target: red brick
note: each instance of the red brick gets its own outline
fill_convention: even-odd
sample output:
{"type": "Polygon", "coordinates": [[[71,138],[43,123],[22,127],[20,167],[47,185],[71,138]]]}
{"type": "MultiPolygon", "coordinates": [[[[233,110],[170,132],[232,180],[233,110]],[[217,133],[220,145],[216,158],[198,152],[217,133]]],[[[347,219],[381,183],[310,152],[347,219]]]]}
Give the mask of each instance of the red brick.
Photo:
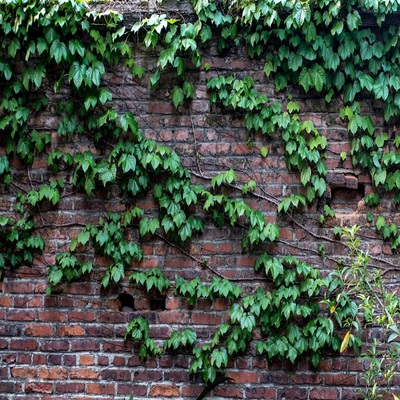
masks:
{"type": "Polygon", "coordinates": [[[26,352],[28,353],[21,353],[17,354],[17,364],[30,364],[31,362],[32,353],[30,352],[26,352]]]}
{"type": "Polygon", "coordinates": [[[56,383],[56,393],[80,393],[85,391],[85,384],[81,383],[59,382],[61,383],[56,383]]]}
{"type": "Polygon", "coordinates": [[[161,381],[163,376],[161,371],[153,371],[143,370],[141,371],[135,371],[134,376],[134,380],[137,381],[147,381],[152,382],[161,381]]]}
{"type": "Polygon", "coordinates": [[[153,385],[150,389],[150,396],[155,397],[178,397],[179,395],[179,390],[177,386],[169,385],[164,384],[166,385],[153,385]]]}
{"type": "Polygon", "coordinates": [[[58,380],[65,379],[68,377],[68,373],[66,368],[58,367],[50,368],[43,367],[39,368],[39,376],[41,379],[50,380],[58,380]]]}
{"type": "Polygon", "coordinates": [[[97,315],[93,312],[84,312],[74,311],[70,311],[68,314],[68,321],[71,322],[92,322],[96,321],[97,315]]]}
{"type": "Polygon", "coordinates": [[[120,368],[116,369],[111,369],[103,370],[101,373],[101,377],[103,380],[112,381],[131,381],[132,379],[132,374],[131,370],[123,369],[120,368]]]}
{"type": "Polygon", "coordinates": [[[30,294],[33,292],[33,288],[32,283],[28,282],[18,281],[10,281],[12,282],[8,282],[3,286],[5,286],[4,291],[5,293],[20,294],[30,294]]]}
{"type": "Polygon", "coordinates": [[[9,368],[7,367],[0,367],[0,380],[7,379],[8,377],[9,368]]]}
{"type": "Polygon", "coordinates": [[[36,350],[38,346],[38,342],[34,339],[21,339],[19,340],[12,340],[11,343],[10,348],[13,350],[36,350]]]}
{"type": "Polygon", "coordinates": [[[98,341],[92,340],[75,340],[70,342],[71,350],[71,351],[75,352],[84,351],[84,352],[99,351],[100,349],[100,344],[98,341]]]}
{"type": "Polygon", "coordinates": [[[164,323],[165,324],[188,324],[189,322],[189,315],[190,314],[179,311],[175,312],[171,312],[162,312],[158,313],[158,320],[160,324],[164,323]]]}
{"type": "Polygon", "coordinates": [[[11,373],[12,377],[16,378],[20,378],[29,379],[36,378],[38,374],[36,368],[26,367],[14,367],[12,368],[11,369],[11,373]]]}
{"type": "Polygon", "coordinates": [[[25,392],[28,393],[35,393],[48,394],[53,393],[53,385],[52,383],[38,382],[27,382],[25,386],[25,392]]]}
{"type": "Polygon", "coordinates": [[[92,380],[97,380],[100,374],[101,373],[90,368],[72,368],[70,371],[70,379],[92,380]]]}
{"type": "Polygon", "coordinates": [[[86,366],[94,365],[95,360],[94,356],[85,354],[83,354],[79,356],[80,358],[80,364],[83,365],[88,365],[86,366]]]}
{"type": "Polygon", "coordinates": [[[235,387],[229,386],[219,386],[214,389],[214,394],[217,396],[226,397],[230,399],[235,398],[243,398],[243,393],[244,389],[242,388],[235,387]]]}
{"type": "Polygon", "coordinates": [[[276,397],[276,393],[275,389],[263,387],[258,387],[252,386],[250,387],[246,387],[245,394],[245,398],[248,399],[275,399],[276,397]]]}
{"type": "Polygon", "coordinates": [[[249,371],[240,371],[236,372],[232,371],[229,371],[227,375],[229,377],[233,379],[234,379],[235,383],[239,384],[240,383],[258,383],[258,374],[257,372],[249,371]]]}
{"type": "Polygon", "coordinates": [[[97,288],[95,284],[85,282],[85,283],[79,282],[81,283],[75,283],[70,285],[65,288],[65,293],[77,295],[93,295],[97,292],[97,288]]]}
{"type": "Polygon", "coordinates": [[[60,340],[53,340],[42,343],[40,347],[41,351],[46,351],[44,352],[51,351],[56,351],[58,352],[63,351],[65,352],[69,350],[69,342],[60,340]]]}
{"type": "Polygon", "coordinates": [[[15,297],[14,300],[14,307],[17,308],[37,308],[42,307],[43,303],[43,297],[15,297]]]}
{"type": "Polygon", "coordinates": [[[131,395],[145,397],[147,393],[147,385],[127,384],[126,383],[122,384],[119,383],[117,386],[117,393],[120,395],[127,395],[125,396],[131,395]]]}
{"type": "Polygon", "coordinates": [[[113,365],[116,366],[124,366],[125,364],[125,357],[117,356],[115,356],[113,361],[113,365]]]}
{"type": "Polygon", "coordinates": [[[98,314],[97,321],[100,323],[113,324],[120,323],[124,323],[128,322],[128,317],[126,313],[120,312],[103,312],[98,314]]]}
{"type": "Polygon", "coordinates": [[[18,393],[18,394],[22,392],[22,387],[21,383],[5,381],[0,381],[0,388],[2,389],[2,393],[18,393]]]}
{"type": "Polygon", "coordinates": [[[66,321],[66,314],[58,311],[40,311],[38,314],[38,319],[39,321],[50,322],[62,322],[66,321]]]}
{"type": "Polygon", "coordinates": [[[320,388],[322,389],[315,389],[310,392],[310,400],[336,400],[339,398],[339,394],[338,390],[334,389],[320,388]]]}
{"type": "Polygon", "coordinates": [[[6,308],[12,307],[13,299],[14,298],[10,297],[3,296],[1,297],[0,298],[0,307],[8,307],[6,308]]]}
{"type": "Polygon", "coordinates": [[[87,383],[86,393],[90,394],[101,395],[113,395],[115,394],[114,383],[101,384],[99,383],[87,383]]]}
{"type": "Polygon", "coordinates": [[[26,325],[25,333],[27,336],[44,337],[49,337],[53,336],[54,332],[53,327],[50,325],[36,324],[26,325]]]}
{"type": "Polygon", "coordinates": [[[33,311],[8,311],[7,314],[7,320],[12,321],[34,321],[35,319],[35,312],[33,311]]]}
{"type": "Polygon", "coordinates": [[[293,375],[293,381],[295,384],[306,385],[304,384],[311,385],[322,384],[322,376],[318,374],[314,373],[300,373],[298,374],[293,375]]]}
{"type": "Polygon", "coordinates": [[[341,373],[343,374],[330,374],[325,376],[325,384],[331,386],[354,386],[356,383],[357,376],[354,374],[341,373]]]}
{"type": "Polygon", "coordinates": [[[308,399],[308,390],[304,388],[287,388],[283,389],[279,389],[278,392],[278,398],[284,398],[288,400],[304,400],[308,399]]]}
{"type": "Polygon", "coordinates": [[[40,365],[45,365],[47,362],[47,358],[45,354],[33,354],[33,358],[32,361],[33,365],[37,366],[40,365]]]}
{"type": "Polygon", "coordinates": [[[204,386],[196,385],[183,385],[181,391],[182,389],[182,394],[185,398],[188,397],[198,397],[203,390],[204,390],[204,386]]]}
{"type": "Polygon", "coordinates": [[[220,315],[201,313],[193,313],[192,316],[191,321],[193,324],[206,325],[217,325],[222,323],[222,318],[220,315]]]}
{"type": "Polygon", "coordinates": [[[86,333],[83,327],[79,325],[64,325],[62,326],[58,326],[57,331],[57,336],[82,336],[86,333]]]}

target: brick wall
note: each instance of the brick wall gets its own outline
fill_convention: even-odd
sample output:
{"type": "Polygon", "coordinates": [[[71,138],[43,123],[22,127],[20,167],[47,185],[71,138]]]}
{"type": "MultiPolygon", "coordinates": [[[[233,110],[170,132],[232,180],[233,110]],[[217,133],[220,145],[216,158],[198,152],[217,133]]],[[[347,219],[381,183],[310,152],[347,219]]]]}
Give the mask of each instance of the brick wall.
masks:
{"type": "MultiPolygon", "coordinates": [[[[62,176],[66,186],[59,208],[45,210],[40,216],[42,225],[40,232],[46,239],[46,250],[32,264],[14,271],[6,271],[0,287],[0,399],[127,399],[132,393],[135,399],[161,398],[194,399],[202,390],[205,384],[188,373],[190,354],[170,354],[142,363],[132,345],[123,339],[126,323],[136,316],[145,316],[150,322],[151,336],[162,341],[176,328],[193,327],[201,340],[207,340],[215,326],[226,318],[227,303],[202,301],[192,308],[171,290],[165,299],[150,298],[126,281],[101,290],[99,281],[108,261],[97,257],[93,273],[82,282],[60,285],[50,297],[45,295],[48,268],[54,261],[57,253],[67,250],[71,238],[77,235],[87,222],[94,222],[107,211],[124,211],[129,203],[114,190],[99,191],[90,197],[68,190],[72,178],[67,173],[62,176]]],[[[134,81],[124,69],[112,70],[105,79],[121,112],[129,110],[135,114],[145,135],[173,147],[181,156],[184,164],[193,172],[194,181],[207,185],[214,174],[232,168],[238,171],[239,184],[253,178],[259,185],[259,197],[244,196],[252,205],[263,211],[268,221],[277,221],[276,203],[290,193],[300,191],[299,176],[286,170],[282,145],[278,134],[268,139],[257,134],[248,147],[242,115],[210,107],[206,87],[207,78],[222,73],[252,76],[258,89],[273,99],[285,100],[274,93],[271,83],[266,80],[261,63],[248,60],[244,50],[236,49],[221,57],[212,47],[205,54],[204,62],[210,63],[211,71],[193,71],[191,78],[196,87],[196,95],[191,104],[175,110],[168,98],[171,87],[170,77],[165,73],[160,89],[153,95],[147,88],[146,79],[134,81]],[[261,146],[267,146],[270,154],[265,158],[259,157],[261,146]]],[[[322,207],[316,203],[305,216],[299,214],[293,219],[279,217],[281,240],[249,254],[241,254],[241,228],[217,228],[205,216],[205,233],[179,248],[171,246],[157,237],[143,240],[145,257],[133,267],[137,269],[159,266],[172,281],[177,276],[210,280],[214,273],[233,279],[242,285],[245,293],[258,285],[260,276],[253,272],[255,254],[265,249],[275,254],[300,256],[323,270],[332,268],[335,260],[346,250],[334,241],[325,240],[326,259],[322,262],[318,250],[321,238],[332,237],[331,229],[317,224],[322,207]],[[207,267],[197,261],[207,259],[207,267]]],[[[213,398],[272,399],[354,399],[360,382],[358,373],[364,368],[352,353],[328,354],[315,370],[305,358],[293,365],[279,361],[268,364],[250,348],[248,353],[232,361],[227,373],[236,383],[215,388],[213,398]]],[[[327,106],[321,98],[294,92],[294,98],[301,103],[301,118],[312,120],[318,129],[329,138],[327,157],[329,187],[326,196],[337,217],[331,224],[340,225],[361,224],[367,234],[364,247],[375,257],[396,261],[388,246],[368,226],[363,196],[373,191],[368,174],[353,168],[349,157],[343,163],[339,153],[349,150],[350,145],[345,124],[339,118],[338,113],[341,103],[339,99],[327,106]]],[[[56,133],[58,120],[54,107],[50,107],[33,121],[31,126],[53,132],[53,146],[70,147],[71,152],[94,148],[90,142],[61,143],[56,133]]],[[[44,160],[37,160],[29,172],[15,160],[13,164],[21,186],[38,185],[50,177],[44,160]]],[[[15,200],[13,188],[1,188],[0,212],[9,215],[15,200]]],[[[362,107],[374,116],[378,129],[382,128],[382,110],[378,104],[365,100],[362,107]]],[[[136,53],[137,61],[149,72],[154,68],[156,60],[139,49],[136,53]]],[[[138,199],[138,204],[149,213],[155,212],[151,198],[138,199]]],[[[386,206],[381,212],[395,222],[397,218],[386,206]]],[[[239,196],[241,192],[232,190],[232,196],[239,196]]],[[[69,96],[67,91],[57,96],[69,96]]]]}

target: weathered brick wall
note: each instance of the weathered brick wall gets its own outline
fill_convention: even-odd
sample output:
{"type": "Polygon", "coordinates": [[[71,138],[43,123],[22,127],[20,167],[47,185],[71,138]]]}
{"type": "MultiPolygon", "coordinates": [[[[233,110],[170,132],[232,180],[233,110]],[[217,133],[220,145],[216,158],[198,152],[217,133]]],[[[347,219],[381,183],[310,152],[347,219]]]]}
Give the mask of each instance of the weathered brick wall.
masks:
{"type": "MultiPolygon", "coordinates": [[[[151,336],[159,340],[166,339],[173,329],[190,326],[196,329],[200,339],[209,340],[213,328],[225,319],[228,303],[201,301],[193,308],[170,290],[165,300],[149,298],[126,280],[105,290],[100,288],[99,279],[108,261],[97,257],[93,273],[82,282],[61,285],[51,296],[46,296],[47,272],[57,253],[67,250],[72,237],[76,236],[87,222],[94,222],[107,211],[124,211],[127,206],[116,190],[99,191],[89,198],[68,189],[72,177],[66,173],[62,176],[66,186],[60,206],[41,215],[42,233],[46,240],[45,253],[36,258],[33,265],[5,272],[0,288],[0,399],[127,399],[132,393],[135,399],[154,398],[195,398],[205,386],[188,373],[190,354],[171,354],[141,362],[134,348],[123,339],[126,323],[138,315],[147,317],[151,325],[151,336]]],[[[252,76],[258,89],[273,99],[286,100],[274,94],[272,83],[266,80],[260,62],[248,60],[243,48],[222,56],[214,49],[208,49],[203,60],[211,65],[210,72],[194,71],[191,78],[196,87],[196,96],[190,104],[175,110],[168,98],[172,78],[165,74],[160,88],[154,95],[148,90],[146,80],[133,80],[123,68],[107,75],[107,81],[121,112],[129,110],[136,114],[141,129],[146,135],[172,147],[181,155],[184,165],[191,169],[195,180],[206,185],[215,173],[232,168],[237,170],[241,183],[253,178],[259,185],[259,197],[244,196],[250,203],[261,210],[272,223],[277,220],[276,204],[291,192],[300,191],[299,176],[287,171],[279,134],[267,139],[256,134],[249,147],[242,115],[210,107],[206,87],[206,78],[222,73],[252,76]],[[268,146],[269,154],[265,159],[259,156],[261,146],[268,146]]],[[[208,280],[217,273],[241,283],[245,291],[259,284],[260,276],[253,272],[254,256],[263,249],[275,254],[296,255],[323,269],[332,268],[334,261],[346,250],[333,241],[326,241],[325,248],[327,258],[322,262],[318,252],[319,237],[332,237],[331,230],[317,223],[321,210],[317,204],[308,210],[307,217],[298,214],[294,219],[280,218],[281,237],[279,241],[249,254],[241,254],[241,228],[216,228],[207,217],[205,233],[179,248],[169,244],[157,237],[143,240],[145,257],[132,268],[147,268],[159,266],[172,281],[178,276],[208,280]]],[[[293,365],[279,361],[268,364],[250,348],[247,354],[236,359],[228,368],[228,375],[236,380],[235,384],[223,385],[215,389],[213,398],[274,399],[356,399],[360,371],[364,368],[352,353],[328,354],[315,370],[306,358],[293,365]]],[[[368,174],[353,169],[350,159],[341,162],[340,153],[349,150],[349,140],[345,124],[339,118],[340,98],[327,106],[321,98],[292,93],[301,106],[301,118],[312,120],[318,129],[329,138],[327,161],[329,172],[327,198],[338,217],[331,224],[346,225],[358,223],[366,227],[366,208],[361,199],[373,189],[368,174]]],[[[53,147],[62,146],[73,152],[88,149],[95,151],[91,143],[62,143],[56,132],[58,117],[54,107],[50,107],[32,123],[37,127],[53,133],[53,147]]],[[[45,160],[37,160],[26,176],[24,167],[15,160],[14,167],[21,170],[20,186],[27,187],[47,180],[49,175],[45,160]]],[[[391,255],[390,248],[369,230],[364,245],[372,256],[383,257],[396,263],[397,258],[391,255]]],[[[4,214],[10,213],[15,202],[13,187],[1,189],[0,211],[4,214]]],[[[382,128],[380,105],[364,100],[364,110],[372,114],[378,129],[382,128]]],[[[156,62],[154,57],[137,49],[137,61],[150,73],[156,62]]],[[[155,206],[149,197],[137,203],[150,214],[155,211],[155,206]]],[[[232,190],[232,196],[239,196],[241,192],[232,190]]],[[[390,213],[391,220],[398,218],[390,213]]]]}

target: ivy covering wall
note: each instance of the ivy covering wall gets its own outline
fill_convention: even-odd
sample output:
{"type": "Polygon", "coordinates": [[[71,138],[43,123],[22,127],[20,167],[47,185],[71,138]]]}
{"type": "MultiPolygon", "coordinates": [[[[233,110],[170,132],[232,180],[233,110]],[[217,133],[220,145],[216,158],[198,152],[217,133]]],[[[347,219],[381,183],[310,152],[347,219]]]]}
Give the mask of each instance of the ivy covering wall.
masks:
{"type": "Polygon", "coordinates": [[[153,13],[134,13],[134,21],[113,9],[114,3],[100,5],[75,1],[8,0],[0,2],[0,146],[1,207],[0,212],[0,272],[3,277],[1,307],[3,338],[0,343],[5,365],[0,372],[8,397],[30,393],[34,396],[84,393],[95,396],[196,397],[204,384],[233,382],[221,395],[244,398],[323,398],[317,387],[325,384],[333,387],[324,398],[353,398],[358,391],[363,398],[396,397],[399,327],[398,269],[400,181],[397,124],[400,106],[398,1],[193,1],[189,13],[157,5],[153,13]],[[334,357],[352,357],[360,363],[354,371],[347,363],[350,380],[348,384],[326,378],[311,382],[334,357]],[[307,362],[305,381],[274,382],[273,375],[250,374],[257,362],[268,370],[286,371],[307,362]],[[241,374],[240,359],[245,356],[247,374],[241,374]],[[143,364],[155,374],[140,376],[143,364]],[[7,358],[15,350],[21,353],[18,359],[7,358]],[[89,365],[86,353],[98,354],[89,365]],[[170,370],[188,371],[173,378],[170,370]],[[124,356],[112,356],[120,345],[124,356]]]}

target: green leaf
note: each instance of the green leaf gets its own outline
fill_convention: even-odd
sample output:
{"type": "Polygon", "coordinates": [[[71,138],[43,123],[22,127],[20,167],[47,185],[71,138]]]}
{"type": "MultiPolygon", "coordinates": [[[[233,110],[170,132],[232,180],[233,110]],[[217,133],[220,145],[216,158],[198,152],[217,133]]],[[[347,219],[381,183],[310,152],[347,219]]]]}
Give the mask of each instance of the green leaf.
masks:
{"type": "Polygon", "coordinates": [[[127,112],[127,113],[122,114],[120,118],[120,122],[122,129],[126,131],[130,130],[134,133],[137,133],[138,129],[138,123],[135,118],[133,114],[131,112],[127,112]]]}
{"type": "Polygon", "coordinates": [[[305,92],[309,92],[308,91],[312,85],[312,82],[310,73],[308,68],[303,68],[299,76],[299,84],[304,87],[305,92]]]}
{"type": "Polygon", "coordinates": [[[316,64],[315,63],[311,69],[310,76],[310,77],[312,84],[316,89],[319,92],[321,92],[326,82],[326,75],[325,71],[320,65],[316,64]]]}
{"type": "Polygon", "coordinates": [[[373,86],[373,91],[375,95],[376,99],[381,99],[385,100],[387,99],[389,94],[389,90],[387,82],[387,77],[381,74],[375,81],[374,85],[373,86]]]}
{"type": "Polygon", "coordinates": [[[264,146],[262,146],[260,152],[260,153],[264,158],[267,157],[268,153],[268,148],[264,146]]]}
{"type": "Polygon", "coordinates": [[[381,231],[382,229],[386,224],[386,222],[384,217],[380,215],[377,219],[375,224],[378,231],[381,231]]]}
{"type": "Polygon", "coordinates": [[[375,140],[375,142],[378,147],[382,147],[389,138],[388,134],[386,133],[382,133],[382,134],[377,136],[375,140]]]}
{"type": "Polygon", "coordinates": [[[73,39],[69,41],[68,48],[71,54],[73,55],[77,54],[82,57],[84,57],[85,53],[85,48],[79,39],[73,39]]]}
{"type": "Polygon", "coordinates": [[[172,91],[171,96],[173,103],[176,109],[181,103],[182,105],[184,98],[184,94],[183,89],[177,86],[175,86],[172,91]]]}
{"type": "MultiPolygon", "coordinates": [[[[291,52],[289,55],[288,60],[288,64],[291,70],[295,72],[302,66],[303,62],[303,58],[300,54],[291,52]]],[[[269,76],[269,74],[266,75],[269,76]]],[[[265,67],[264,70],[265,72],[265,67]]]]}
{"type": "Polygon", "coordinates": [[[65,43],[61,42],[57,39],[55,40],[54,40],[50,48],[50,57],[54,58],[57,64],[59,64],[63,59],[66,60],[67,58],[67,47],[65,43]]]}
{"type": "Polygon", "coordinates": [[[360,49],[360,55],[363,61],[364,60],[368,60],[372,58],[373,54],[372,49],[373,47],[369,43],[367,40],[365,40],[361,42],[360,49]]]}
{"type": "Polygon", "coordinates": [[[339,20],[340,21],[335,21],[332,28],[331,29],[331,34],[332,36],[341,34],[343,30],[344,25],[343,21],[339,20]]]}
{"type": "Polygon", "coordinates": [[[101,103],[102,104],[104,105],[107,101],[111,101],[112,99],[112,93],[106,89],[102,88],[99,93],[99,95],[98,97],[101,103]]]}
{"type": "Polygon", "coordinates": [[[82,64],[80,64],[76,61],[74,62],[73,62],[70,68],[68,78],[70,82],[72,80],[75,86],[75,87],[79,89],[83,82],[85,78],[86,74],[86,65],[82,64]]]}
{"type": "Polygon", "coordinates": [[[361,17],[358,11],[356,10],[352,11],[354,12],[349,12],[347,15],[347,20],[346,20],[348,28],[351,31],[357,30],[361,22],[361,17]]]}
{"type": "Polygon", "coordinates": [[[226,367],[228,362],[228,356],[227,351],[225,347],[223,347],[219,349],[214,349],[211,355],[211,364],[216,366],[218,369],[222,367],[226,367]]]}
{"type": "Polygon", "coordinates": [[[77,241],[83,245],[86,245],[90,238],[90,232],[86,231],[81,231],[78,236],[77,241]]]}
{"type": "Polygon", "coordinates": [[[256,324],[256,321],[254,315],[250,313],[245,313],[240,319],[240,323],[241,329],[246,330],[250,332],[252,331],[256,324]]]}
{"type": "Polygon", "coordinates": [[[294,7],[293,10],[293,18],[299,27],[303,25],[305,22],[309,22],[311,17],[311,10],[308,2],[296,2],[294,7]]]}

